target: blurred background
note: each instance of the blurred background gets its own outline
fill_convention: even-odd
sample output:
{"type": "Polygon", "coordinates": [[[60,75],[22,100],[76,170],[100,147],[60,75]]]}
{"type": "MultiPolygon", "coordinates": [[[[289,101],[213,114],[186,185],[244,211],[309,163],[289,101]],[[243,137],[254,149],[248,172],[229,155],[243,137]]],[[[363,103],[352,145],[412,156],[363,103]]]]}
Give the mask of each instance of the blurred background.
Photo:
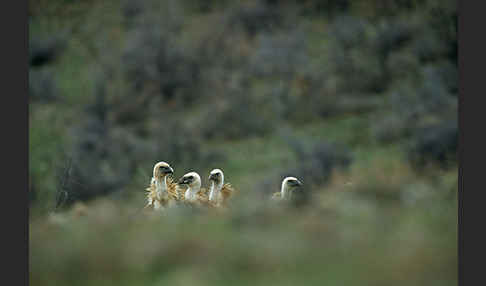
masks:
{"type": "Polygon", "coordinates": [[[305,0],[299,1],[103,0],[29,0],[29,272],[31,285],[249,285],[457,285],[457,112],[458,80],[457,57],[457,2],[449,0],[305,0]],[[155,162],[170,162],[177,178],[194,169],[201,175],[205,187],[210,169],[222,168],[226,180],[239,190],[231,208],[225,215],[176,210],[164,216],[140,212],[155,162]],[[279,190],[281,180],[287,175],[297,176],[305,185],[290,205],[277,207],[267,203],[270,194],[279,190]]]}

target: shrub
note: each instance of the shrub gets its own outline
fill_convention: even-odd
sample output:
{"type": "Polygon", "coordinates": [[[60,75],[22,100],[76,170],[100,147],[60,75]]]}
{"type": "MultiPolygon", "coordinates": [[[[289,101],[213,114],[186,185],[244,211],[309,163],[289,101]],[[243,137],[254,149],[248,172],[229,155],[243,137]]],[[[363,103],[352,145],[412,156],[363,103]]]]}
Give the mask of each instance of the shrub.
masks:
{"type": "Polygon", "coordinates": [[[260,99],[256,99],[251,94],[233,94],[232,98],[228,100],[227,104],[220,106],[215,105],[213,110],[207,114],[204,120],[203,133],[206,138],[235,139],[258,135],[262,135],[270,131],[274,124],[279,114],[272,114],[273,106],[270,104],[266,104],[260,99]]]}
{"type": "Polygon", "coordinates": [[[375,137],[379,142],[384,143],[391,143],[400,140],[409,136],[413,130],[414,126],[413,126],[405,119],[401,116],[396,114],[389,114],[378,120],[375,122],[373,132],[375,137]]]}
{"type": "Polygon", "coordinates": [[[59,56],[65,47],[65,42],[63,37],[59,36],[53,36],[45,38],[34,36],[29,39],[29,60],[30,66],[35,67],[43,66],[52,62],[59,56]]]}
{"type": "Polygon", "coordinates": [[[324,16],[332,18],[336,15],[339,15],[345,12],[349,9],[351,2],[348,0],[326,0],[322,1],[310,0],[301,0],[297,2],[301,7],[303,15],[324,16]]]}
{"type": "Polygon", "coordinates": [[[383,60],[386,60],[391,51],[397,50],[404,46],[408,42],[412,39],[412,37],[414,30],[410,23],[402,21],[392,21],[380,28],[376,37],[375,42],[376,47],[377,51],[383,60]]]}
{"type": "Polygon", "coordinates": [[[388,83],[380,54],[373,44],[372,39],[366,31],[372,28],[370,23],[361,18],[350,16],[337,17],[332,23],[331,28],[332,38],[337,40],[331,42],[331,49],[329,55],[329,61],[332,66],[332,70],[336,77],[337,93],[358,93],[367,94],[381,92],[386,88],[388,83]]]}
{"type": "Polygon", "coordinates": [[[59,96],[53,72],[48,69],[29,69],[29,98],[34,101],[43,102],[50,102],[58,99],[59,96]]]}
{"type": "Polygon", "coordinates": [[[160,97],[165,102],[176,102],[176,107],[184,107],[194,103],[198,97],[200,67],[195,57],[190,54],[191,50],[179,45],[177,40],[178,30],[183,20],[178,17],[172,17],[168,19],[169,23],[165,23],[158,18],[154,19],[146,15],[147,20],[130,30],[127,37],[127,44],[122,56],[124,80],[130,83],[130,89],[126,95],[132,97],[131,101],[140,102],[139,109],[145,109],[154,98],[160,97]],[[139,98],[134,101],[133,97],[139,98]]]}
{"type": "Polygon", "coordinates": [[[457,122],[453,121],[449,121],[439,124],[425,127],[417,131],[415,135],[412,143],[408,151],[409,162],[418,170],[420,170],[430,164],[435,164],[443,168],[447,168],[454,165],[457,161],[458,133],[457,122]]]}
{"type": "Polygon", "coordinates": [[[250,60],[250,68],[254,76],[260,77],[262,76],[287,78],[294,74],[307,65],[309,60],[306,50],[307,46],[306,35],[305,31],[301,28],[297,28],[283,33],[275,33],[271,34],[265,33],[261,33],[257,38],[257,44],[250,60]]]}
{"type": "Polygon", "coordinates": [[[343,15],[336,18],[332,23],[331,34],[334,39],[343,49],[348,50],[361,45],[366,40],[365,27],[368,23],[364,19],[351,16],[352,15],[343,15]]]}
{"type": "Polygon", "coordinates": [[[233,30],[238,30],[239,27],[249,35],[254,36],[260,32],[271,31],[274,27],[278,27],[282,25],[282,18],[279,14],[278,8],[268,5],[262,1],[255,1],[251,3],[239,4],[230,7],[230,11],[227,15],[227,25],[233,30]]]}
{"type": "Polygon", "coordinates": [[[143,13],[146,7],[145,6],[147,1],[125,0],[122,3],[121,11],[122,13],[125,27],[129,29],[135,26],[137,22],[137,21],[143,13]]]}
{"type": "Polygon", "coordinates": [[[437,114],[445,114],[449,113],[456,112],[457,100],[456,98],[451,96],[447,89],[449,84],[445,82],[445,78],[440,75],[440,70],[434,67],[430,67],[426,66],[423,70],[423,80],[421,85],[418,89],[418,94],[420,98],[425,109],[429,112],[437,114]]]}
{"type": "Polygon", "coordinates": [[[419,34],[414,41],[413,45],[413,49],[416,55],[420,61],[424,63],[431,62],[438,60],[444,57],[447,52],[447,48],[446,43],[441,40],[436,32],[430,29],[427,29],[419,34]]]}

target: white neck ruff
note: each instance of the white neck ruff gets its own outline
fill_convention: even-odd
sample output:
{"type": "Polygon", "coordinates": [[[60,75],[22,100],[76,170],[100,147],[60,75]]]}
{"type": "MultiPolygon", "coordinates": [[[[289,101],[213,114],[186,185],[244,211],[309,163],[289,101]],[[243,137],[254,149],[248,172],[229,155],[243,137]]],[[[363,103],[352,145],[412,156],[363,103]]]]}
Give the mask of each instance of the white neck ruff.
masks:
{"type": "Polygon", "coordinates": [[[187,200],[192,201],[196,199],[196,195],[198,191],[199,192],[201,184],[201,183],[196,181],[193,186],[189,186],[185,193],[185,200],[187,200]]]}
{"type": "Polygon", "coordinates": [[[218,199],[219,195],[220,192],[223,186],[223,180],[217,184],[215,184],[213,180],[211,183],[211,188],[209,196],[209,200],[211,201],[215,201],[218,199]]]}

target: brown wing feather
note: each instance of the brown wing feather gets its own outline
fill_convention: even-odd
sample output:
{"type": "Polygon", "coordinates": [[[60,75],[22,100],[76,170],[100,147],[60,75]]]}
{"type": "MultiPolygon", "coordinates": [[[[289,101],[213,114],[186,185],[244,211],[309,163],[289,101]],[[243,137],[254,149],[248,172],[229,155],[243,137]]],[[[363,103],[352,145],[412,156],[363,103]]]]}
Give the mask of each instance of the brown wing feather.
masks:
{"type": "Polygon", "coordinates": [[[186,204],[198,207],[201,206],[207,206],[208,204],[208,198],[207,189],[203,188],[201,188],[196,194],[196,200],[194,201],[189,201],[185,200],[185,192],[187,189],[186,190],[182,190],[181,201],[182,201],[186,204]]]}
{"type": "Polygon", "coordinates": [[[208,190],[205,188],[201,188],[197,194],[197,200],[202,203],[205,204],[208,202],[208,190]]]}
{"type": "Polygon", "coordinates": [[[175,201],[179,201],[183,199],[183,194],[182,194],[179,192],[180,190],[177,183],[173,181],[174,180],[170,177],[168,177],[166,181],[168,190],[169,198],[170,199],[175,201]]]}
{"type": "Polygon", "coordinates": [[[159,199],[157,196],[154,180],[152,178],[150,185],[146,189],[147,195],[146,193],[147,200],[147,204],[145,208],[149,207],[154,209],[155,203],[157,200],[162,206],[166,207],[171,199],[172,201],[173,199],[173,195],[171,195],[169,186],[169,199],[159,199]]]}
{"type": "Polygon", "coordinates": [[[152,180],[150,184],[146,189],[147,204],[146,207],[153,207],[154,202],[156,198],[155,185],[152,180]]]}
{"type": "Polygon", "coordinates": [[[182,201],[180,202],[185,201],[185,193],[187,189],[188,188],[186,188],[182,186],[177,185],[176,188],[176,189],[179,194],[179,200],[182,201]]]}
{"type": "Polygon", "coordinates": [[[195,206],[200,207],[209,207],[207,208],[213,207],[213,205],[209,200],[208,191],[209,190],[205,188],[201,188],[196,194],[196,201],[192,202],[187,202],[195,206]]]}
{"type": "Polygon", "coordinates": [[[279,192],[274,193],[272,194],[271,199],[276,200],[280,200],[281,198],[281,193],[279,192]]]}
{"type": "Polygon", "coordinates": [[[230,183],[225,183],[222,188],[221,190],[222,204],[225,205],[226,205],[229,199],[235,194],[236,190],[232,187],[230,183]]]}

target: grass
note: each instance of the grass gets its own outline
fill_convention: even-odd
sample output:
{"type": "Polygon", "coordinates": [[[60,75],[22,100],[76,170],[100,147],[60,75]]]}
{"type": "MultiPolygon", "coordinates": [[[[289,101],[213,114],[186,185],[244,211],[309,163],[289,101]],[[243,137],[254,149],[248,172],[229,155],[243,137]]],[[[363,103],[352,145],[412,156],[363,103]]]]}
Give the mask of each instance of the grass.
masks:
{"type": "MultiPolygon", "coordinates": [[[[197,214],[173,211],[164,216],[143,213],[133,216],[137,207],[108,199],[99,200],[88,205],[87,215],[78,216],[74,210],[58,214],[65,222],[57,222],[51,217],[30,222],[30,277],[32,285],[158,285],[168,283],[179,285],[226,285],[230,283],[238,285],[293,285],[297,284],[316,285],[328,284],[333,285],[453,285],[457,282],[456,263],[456,217],[454,200],[446,199],[438,187],[427,181],[422,185],[433,194],[410,203],[395,199],[391,201],[361,194],[370,191],[365,185],[345,190],[337,174],[329,186],[317,194],[312,207],[296,210],[282,206],[237,204],[227,215],[197,214]]],[[[376,187],[387,183],[399,186],[401,182],[383,179],[368,183],[376,187]]],[[[351,172],[350,178],[368,175],[351,172]]],[[[396,168],[390,175],[400,171],[396,168]]],[[[408,179],[416,178],[409,174],[408,179]]]]}

